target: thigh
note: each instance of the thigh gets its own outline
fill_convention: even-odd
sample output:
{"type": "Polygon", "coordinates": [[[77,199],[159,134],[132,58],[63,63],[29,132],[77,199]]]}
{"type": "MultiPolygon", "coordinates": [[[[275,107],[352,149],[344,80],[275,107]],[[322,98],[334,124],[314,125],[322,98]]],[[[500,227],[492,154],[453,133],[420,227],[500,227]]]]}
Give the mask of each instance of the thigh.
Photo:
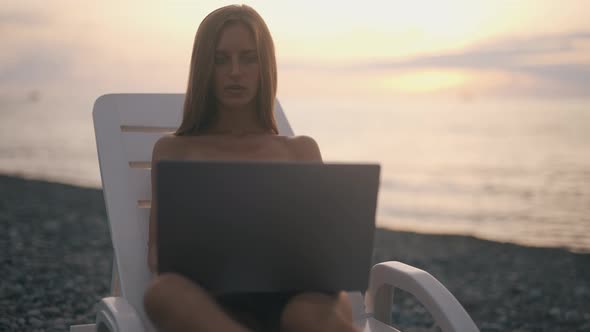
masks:
{"type": "Polygon", "coordinates": [[[346,292],[330,293],[307,292],[299,294],[290,300],[286,306],[282,314],[281,327],[286,331],[316,331],[329,332],[333,331],[348,332],[358,331],[354,325],[352,318],[352,308],[346,292]]]}
{"type": "Polygon", "coordinates": [[[246,330],[227,315],[224,311],[206,291],[188,279],[179,275],[170,273],[161,275],[155,278],[147,289],[144,298],[145,309],[152,322],[161,330],[166,331],[227,331],[242,332],[246,330]]]}

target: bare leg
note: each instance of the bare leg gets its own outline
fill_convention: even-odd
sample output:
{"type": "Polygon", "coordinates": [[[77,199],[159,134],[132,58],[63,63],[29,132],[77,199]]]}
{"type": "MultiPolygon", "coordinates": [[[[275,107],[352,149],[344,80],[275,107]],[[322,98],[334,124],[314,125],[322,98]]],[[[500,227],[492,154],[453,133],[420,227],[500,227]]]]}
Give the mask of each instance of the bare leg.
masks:
{"type": "Polygon", "coordinates": [[[206,292],[188,279],[176,274],[163,274],[156,278],[145,293],[144,304],[146,312],[159,331],[165,332],[186,331],[213,331],[244,332],[249,331],[229,317],[206,292]]]}
{"type": "Polygon", "coordinates": [[[352,310],[350,300],[345,292],[341,292],[333,296],[317,293],[303,293],[296,296],[289,301],[282,314],[281,319],[281,331],[286,332],[329,332],[333,331],[350,332],[356,332],[360,331],[354,325],[352,319],[352,310]]]}
{"type": "MultiPolygon", "coordinates": [[[[146,312],[159,331],[163,332],[188,331],[208,331],[246,332],[250,331],[238,323],[227,314],[205,291],[188,279],[176,274],[163,274],[156,278],[145,293],[144,304],[146,312]]],[[[351,305],[345,292],[341,292],[334,296],[316,293],[302,293],[291,299],[284,309],[281,318],[281,331],[286,332],[359,332],[353,325],[351,305]]]]}

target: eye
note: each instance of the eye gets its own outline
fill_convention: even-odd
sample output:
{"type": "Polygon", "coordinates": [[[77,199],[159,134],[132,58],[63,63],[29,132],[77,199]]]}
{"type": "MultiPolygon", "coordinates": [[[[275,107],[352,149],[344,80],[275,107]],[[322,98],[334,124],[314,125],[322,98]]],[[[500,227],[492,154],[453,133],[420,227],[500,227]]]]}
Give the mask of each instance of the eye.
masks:
{"type": "Polygon", "coordinates": [[[219,65],[227,63],[228,59],[227,56],[220,55],[216,55],[215,58],[215,64],[219,65]]]}
{"type": "Polygon", "coordinates": [[[258,62],[258,58],[256,54],[250,54],[241,57],[241,62],[245,64],[253,64],[258,62]]]}

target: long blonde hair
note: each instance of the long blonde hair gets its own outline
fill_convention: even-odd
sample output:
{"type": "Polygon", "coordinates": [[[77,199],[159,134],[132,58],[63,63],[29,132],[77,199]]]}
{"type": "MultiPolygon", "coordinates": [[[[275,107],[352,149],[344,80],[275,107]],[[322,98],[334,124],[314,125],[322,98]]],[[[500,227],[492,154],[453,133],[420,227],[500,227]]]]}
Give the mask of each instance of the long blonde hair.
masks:
{"type": "Polygon", "coordinates": [[[213,92],[212,79],[214,64],[215,49],[221,32],[228,24],[239,23],[245,24],[252,32],[257,48],[260,77],[256,101],[257,116],[262,127],[278,135],[278,131],[274,115],[274,105],[277,87],[277,72],[274,45],[269,29],[260,15],[252,8],[246,5],[230,5],[218,9],[212,12],[201,22],[195,37],[191,60],[187,89],[184,102],[182,123],[174,134],[178,136],[198,135],[211,126],[216,119],[217,112],[215,98],[213,92]]]}

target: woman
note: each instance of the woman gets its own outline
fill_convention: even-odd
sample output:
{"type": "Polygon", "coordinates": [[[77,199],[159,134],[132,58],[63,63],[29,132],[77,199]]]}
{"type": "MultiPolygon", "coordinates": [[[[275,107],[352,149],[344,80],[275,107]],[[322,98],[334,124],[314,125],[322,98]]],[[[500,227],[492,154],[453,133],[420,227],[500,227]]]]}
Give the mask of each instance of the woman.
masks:
{"type": "MultiPolygon", "coordinates": [[[[278,135],[273,109],[277,85],[277,72],[273,42],[268,28],[256,11],[245,5],[237,6],[233,5],[218,9],[207,16],[199,26],[194,43],[182,123],[173,135],[163,137],[154,146],[152,164],[163,159],[226,160],[322,161],[318,146],[312,138],[303,136],[290,138],[278,135]]],[[[305,331],[354,331],[350,304],[344,292],[334,295],[310,293],[296,294],[275,294],[246,297],[237,295],[214,300],[199,286],[179,275],[165,274],[157,277],[146,292],[144,300],[147,313],[158,328],[165,331],[244,331],[248,328],[260,330],[305,331]]],[[[152,273],[157,271],[155,215],[156,203],[154,198],[150,218],[148,263],[152,273]]],[[[155,184],[155,172],[152,172],[152,183],[155,184]]]]}

